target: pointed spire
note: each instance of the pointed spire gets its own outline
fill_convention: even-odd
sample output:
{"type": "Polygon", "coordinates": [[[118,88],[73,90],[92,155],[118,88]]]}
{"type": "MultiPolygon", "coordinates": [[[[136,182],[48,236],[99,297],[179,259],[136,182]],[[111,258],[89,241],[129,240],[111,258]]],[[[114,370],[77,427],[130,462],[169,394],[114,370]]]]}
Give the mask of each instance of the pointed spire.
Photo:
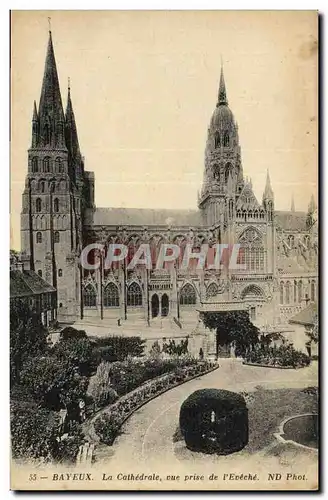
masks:
{"type": "Polygon", "coordinates": [[[274,196],[273,191],[271,186],[271,182],[269,172],[269,170],[267,170],[266,184],[265,189],[263,195],[263,200],[273,200],[274,196]]]}
{"type": "Polygon", "coordinates": [[[295,208],[294,195],[292,195],[291,204],[291,211],[294,212],[295,212],[295,208]]]}
{"type": "Polygon", "coordinates": [[[41,146],[64,147],[63,127],[64,123],[64,116],[61,97],[57,70],[53,46],[51,30],[49,32],[49,36],[45,66],[42,86],[39,107],[41,146]]]}
{"type": "Polygon", "coordinates": [[[71,95],[70,82],[70,78],[68,81],[68,89],[67,104],[65,116],[65,134],[67,147],[69,151],[70,156],[74,163],[78,160],[81,161],[81,156],[79,144],[76,124],[75,117],[72,104],[71,95]]]}
{"type": "Polygon", "coordinates": [[[226,89],[224,77],[223,68],[222,62],[221,64],[221,69],[220,80],[218,98],[218,105],[227,105],[228,103],[227,97],[226,94],[226,89]]]}
{"type": "Polygon", "coordinates": [[[34,99],[33,114],[32,121],[35,122],[39,121],[38,120],[38,116],[36,102],[34,99]]]}

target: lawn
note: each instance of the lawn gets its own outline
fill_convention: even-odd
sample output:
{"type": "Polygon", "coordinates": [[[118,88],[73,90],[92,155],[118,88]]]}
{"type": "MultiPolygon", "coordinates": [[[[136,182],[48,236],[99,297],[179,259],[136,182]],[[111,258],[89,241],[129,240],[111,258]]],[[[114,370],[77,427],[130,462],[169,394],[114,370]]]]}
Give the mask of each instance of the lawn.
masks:
{"type": "MultiPolygon", "coordinates": [[[[318,400],[316,388],[304,389],[280,389],[268,390],[258,386],[254,392],[248,393],[245,398],[249,412],[249,442],[245,449],[248,453],[255,453],[261,450],[273,442],[274,438],[273,433],[277,431],[279,426],[284,419],[292,416],[304,413],[316,413],[318,410],[318,400]]],[[[178,428],[173,437],[174,442],[184,440],[178,428]]]]}

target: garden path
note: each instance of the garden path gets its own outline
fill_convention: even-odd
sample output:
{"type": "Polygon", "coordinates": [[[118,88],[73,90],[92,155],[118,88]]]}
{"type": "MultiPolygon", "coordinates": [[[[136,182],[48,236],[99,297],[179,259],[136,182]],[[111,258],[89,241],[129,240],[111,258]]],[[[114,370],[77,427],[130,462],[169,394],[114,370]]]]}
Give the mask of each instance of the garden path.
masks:
{"type": "MultiPolygon", "coordinates": [[[[164,463],[172,465],[172,471],[175,466],[182,466],[177,453],[177,444],[172,441],[178,426],[180,406],[190,393],[200,388],[214,388],[231,390],[236,392],[245,391],[252,392],[258,385],[267,389],[300,388],[317,385],[318,383],[317,363],[313,362],[309,367],[293,370],[266,368],[243,365],[239,359],[221,359],[219,369],[174,388],[146,404],[134,413],[123,426],[122,433],[115,441],[108,457],[102,457],[102,462],[117,466],[125,464],[134,464],[141,468],[151,464],[153,471],[156,466],[161,467],[164,463]]],[[[234,460],[238,460],[240,452],[224,457],[216,457],[223,461],[229,461],[230,469],[234,460]]],[[[207,456],[206,461],[211,457],[207,456]]]]}

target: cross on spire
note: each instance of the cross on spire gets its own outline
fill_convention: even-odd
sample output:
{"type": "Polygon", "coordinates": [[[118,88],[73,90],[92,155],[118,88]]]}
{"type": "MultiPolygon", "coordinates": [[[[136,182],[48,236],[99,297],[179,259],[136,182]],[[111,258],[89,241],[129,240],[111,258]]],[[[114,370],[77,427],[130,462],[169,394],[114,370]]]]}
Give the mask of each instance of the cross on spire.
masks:
{"type": "Polygon", "coordinates": [[[228,103],[226,92],[226,88],[225,83],[223,69],[223,64],[221,60],[221,69],[220,80],[218,98],[218,105],[227,105],[228,103]]]}
{"type": "Polygon", "coordinates": [[[51,17],[48,17],[48,24],[49,32],[51,32],[51,17]]]}

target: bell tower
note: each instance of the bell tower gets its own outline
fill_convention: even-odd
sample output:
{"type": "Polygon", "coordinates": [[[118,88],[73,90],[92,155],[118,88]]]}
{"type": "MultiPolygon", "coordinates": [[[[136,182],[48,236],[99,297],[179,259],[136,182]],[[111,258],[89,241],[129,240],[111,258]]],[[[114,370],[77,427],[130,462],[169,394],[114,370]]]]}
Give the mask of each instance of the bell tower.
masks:
{"type": "Polygon", "coordinates": [[[221,72],[217,104],[212,116],[208,130],[205,152],[205,162],[202,189],[198,201],[198,205],[202,212],[204,224],[219,227],[222,234],[230,220],[233,216],[238,195],[242,190],[244,184],[238,130],[238,126],[229,107],[223,70],[221,66],[221,72]]]}
{"type": "Polygon", "coordinates": [[[28,168],[22,200],[21,225],[21,248],[28,258],[31,268],[57,289],[58,319],[66,320],[75,319],[78,314],[79,300],[79,286],[78,254],[82,244],[82,220],[83,210],[88,204],[85,194],[88,181],[84,178],[84,163],[80,152],[71,98],[69,88],[66,115],[63,109],[51,31],[49,31],[49,36],[39,108],[34,101],[32,121],[32,137],[31,146],[28,151],[28,168]]]}

